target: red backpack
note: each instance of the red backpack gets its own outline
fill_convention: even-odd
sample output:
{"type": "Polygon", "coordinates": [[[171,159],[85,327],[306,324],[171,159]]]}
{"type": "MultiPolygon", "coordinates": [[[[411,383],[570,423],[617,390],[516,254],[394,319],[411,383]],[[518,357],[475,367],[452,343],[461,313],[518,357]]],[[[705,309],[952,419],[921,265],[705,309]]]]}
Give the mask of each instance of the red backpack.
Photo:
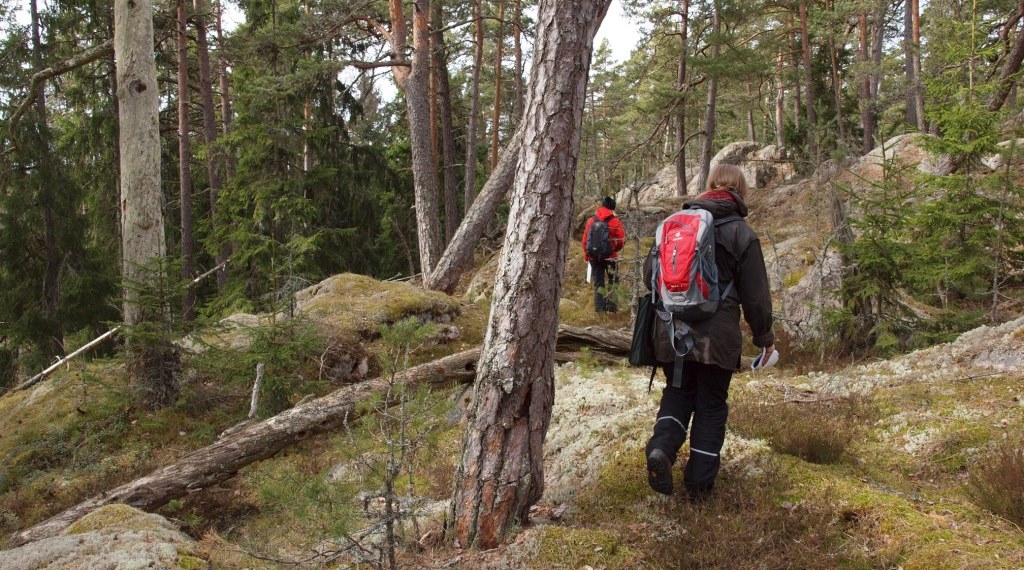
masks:
{"type": "Polygon", "coordinates": [[[715,229],[723,224],[741,219],[738,215],[731,215],[715,220],[710,212],[701,208],[692,206],[671,215],[659,224],[656,234],[655,250],[658,259],[653,273],[652,291],[660,298],[662,312],[661,319],[667,321],[676,355],[682,358],[692,347],[692,339],[687,338],[688,328],[685,323],[706,319],[715,314],[720,300],[729,294],[732,284],[723,292],[719,290],[718,268],[715,259],[715,229]],[[685,347],[677,346],[676,340],[684,341],[685,347]]]}

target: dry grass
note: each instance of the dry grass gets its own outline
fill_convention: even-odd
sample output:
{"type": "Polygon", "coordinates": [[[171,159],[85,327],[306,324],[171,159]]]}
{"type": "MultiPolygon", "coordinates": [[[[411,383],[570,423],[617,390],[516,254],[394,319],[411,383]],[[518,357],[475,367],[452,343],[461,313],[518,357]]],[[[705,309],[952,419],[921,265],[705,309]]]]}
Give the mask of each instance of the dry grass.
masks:
{"type": "Polygon", "coordinates": [[[745,436],[765,439],[775,451],[792,455],[816,464],[831,464],[840,462],[852,442],[861,435],[877,413],[870,401],[860,397],[847,397],[815,402],[799,403],[782,401],[764,402],[749,396],[735,398],[731,404],[729,426],[745,436]]]}
{"type": "Polygon", "coordinates": [[[1024,452],[1018,442],[1013,443],[1006,442],[979,462],[970,472],[968,490],[969,494],[976,504],[1018,525],[1024,525],[1024,452]]]}
{"type": "Polygon", "coordinates": [[[660,555],[650,562],[662,568],[689,568],[772,569],[793,568],[806,569],[865,568],[886,567],[880,561],[871,559],[850,536],[850,530],[860,522],[837,511],[827,489],[822,495],[792,503],[780,499],[788,494],[790,485],[778,464],[770,462],[757,472],[734,469],[723,469],[715,492],[708,500],[695,505],[680,499],[674,500],[677,515],[675,521],[681,529],[680,536],[671,538],[659,546],[660,555]]]}

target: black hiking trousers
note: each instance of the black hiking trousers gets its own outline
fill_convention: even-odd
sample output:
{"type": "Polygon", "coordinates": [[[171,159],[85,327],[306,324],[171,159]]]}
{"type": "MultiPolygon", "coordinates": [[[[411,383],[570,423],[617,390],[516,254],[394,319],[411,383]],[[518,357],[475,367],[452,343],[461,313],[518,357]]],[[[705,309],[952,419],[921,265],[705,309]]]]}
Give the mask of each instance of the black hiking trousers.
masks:
{"type": "Polygon", "coordinates": [[[684,484],[690,499],[700,499],[712,490],[720,467],[720,452],[724,442],[728,412],[727,397],[733,371],[716,366],[692,361],[684,361],[681,387],[672,387],[671,382],[674,365],[663,366],[667,384],[664,389],[652,436],[647,445],[646,452],[648,456],[654,448],[662,450],[673,464],[681,447],[686,440],[688,430],[690,437],[690,453],[684,469],[684,484]]]}
{"type": "Polygon", "coordinates": [[[594,287],[594,301],[595,311],[599,313],[604,312],[617,312],[617,307],[614,301],[608,297],[609,290],[618,281],[617,274],[617,263],[614,259],[602,260],[590,260],[592,278],[594,287]]]}

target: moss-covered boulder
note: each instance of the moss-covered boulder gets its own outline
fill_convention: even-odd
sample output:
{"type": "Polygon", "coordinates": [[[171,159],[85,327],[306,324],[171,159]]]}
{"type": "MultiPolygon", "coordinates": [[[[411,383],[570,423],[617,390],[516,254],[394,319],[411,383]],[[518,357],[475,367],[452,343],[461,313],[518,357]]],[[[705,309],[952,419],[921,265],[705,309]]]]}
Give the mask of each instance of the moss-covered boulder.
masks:
{"type": "Polygon", "coordinates": [[[0,566],[7,570],[125,570],[146,568],[180,570],[196,570],[209,568],[209,563],[197,553],[194,541],[161,516],[146,513],[125,505],[109,505],[91,513],[72,525],[59,536],[31,543],[12,550],[0,552],[0,566]]]}
{"type": "Polygon", "coordinates": [[[333,276],[296,294],[296,310],[313,321],[328,328],[331,333],[345,337],[355,338],[375,335],[380,325],[413,316],[425,321],[449,322],[460,310],[458,301],[442,293],[431,291],[403,282],[379,281],[367,276],[348,273],[333,276]]]}

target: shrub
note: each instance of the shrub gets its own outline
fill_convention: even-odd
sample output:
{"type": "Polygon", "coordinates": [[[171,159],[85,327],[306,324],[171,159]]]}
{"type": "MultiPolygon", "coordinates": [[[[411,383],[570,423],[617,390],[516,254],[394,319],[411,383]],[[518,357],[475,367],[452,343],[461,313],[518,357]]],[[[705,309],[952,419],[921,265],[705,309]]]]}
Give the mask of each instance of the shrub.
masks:
{"type": "Polygon", "coordinates": [[[1019,525],[1024,524],[1024,452],[1019,445],[1004,444],[983,460],[978,462],[977,466],[970,471],[968,492],[974,502],[984,508],[1019,525]]]}
{"type": "Polygon", "coordinates": [[[737,398],[731,406],[730,427],[749,437],[755,437],[767,440],[774,450],[799,457],[810,462],[820,464],[831,464],[840,462],[850,444],[874,415],[873,408],[864,397],[845,397],[836,399],[800,403],[783,401],[773,402],[759,402],[749,398],[737,398]]]}

